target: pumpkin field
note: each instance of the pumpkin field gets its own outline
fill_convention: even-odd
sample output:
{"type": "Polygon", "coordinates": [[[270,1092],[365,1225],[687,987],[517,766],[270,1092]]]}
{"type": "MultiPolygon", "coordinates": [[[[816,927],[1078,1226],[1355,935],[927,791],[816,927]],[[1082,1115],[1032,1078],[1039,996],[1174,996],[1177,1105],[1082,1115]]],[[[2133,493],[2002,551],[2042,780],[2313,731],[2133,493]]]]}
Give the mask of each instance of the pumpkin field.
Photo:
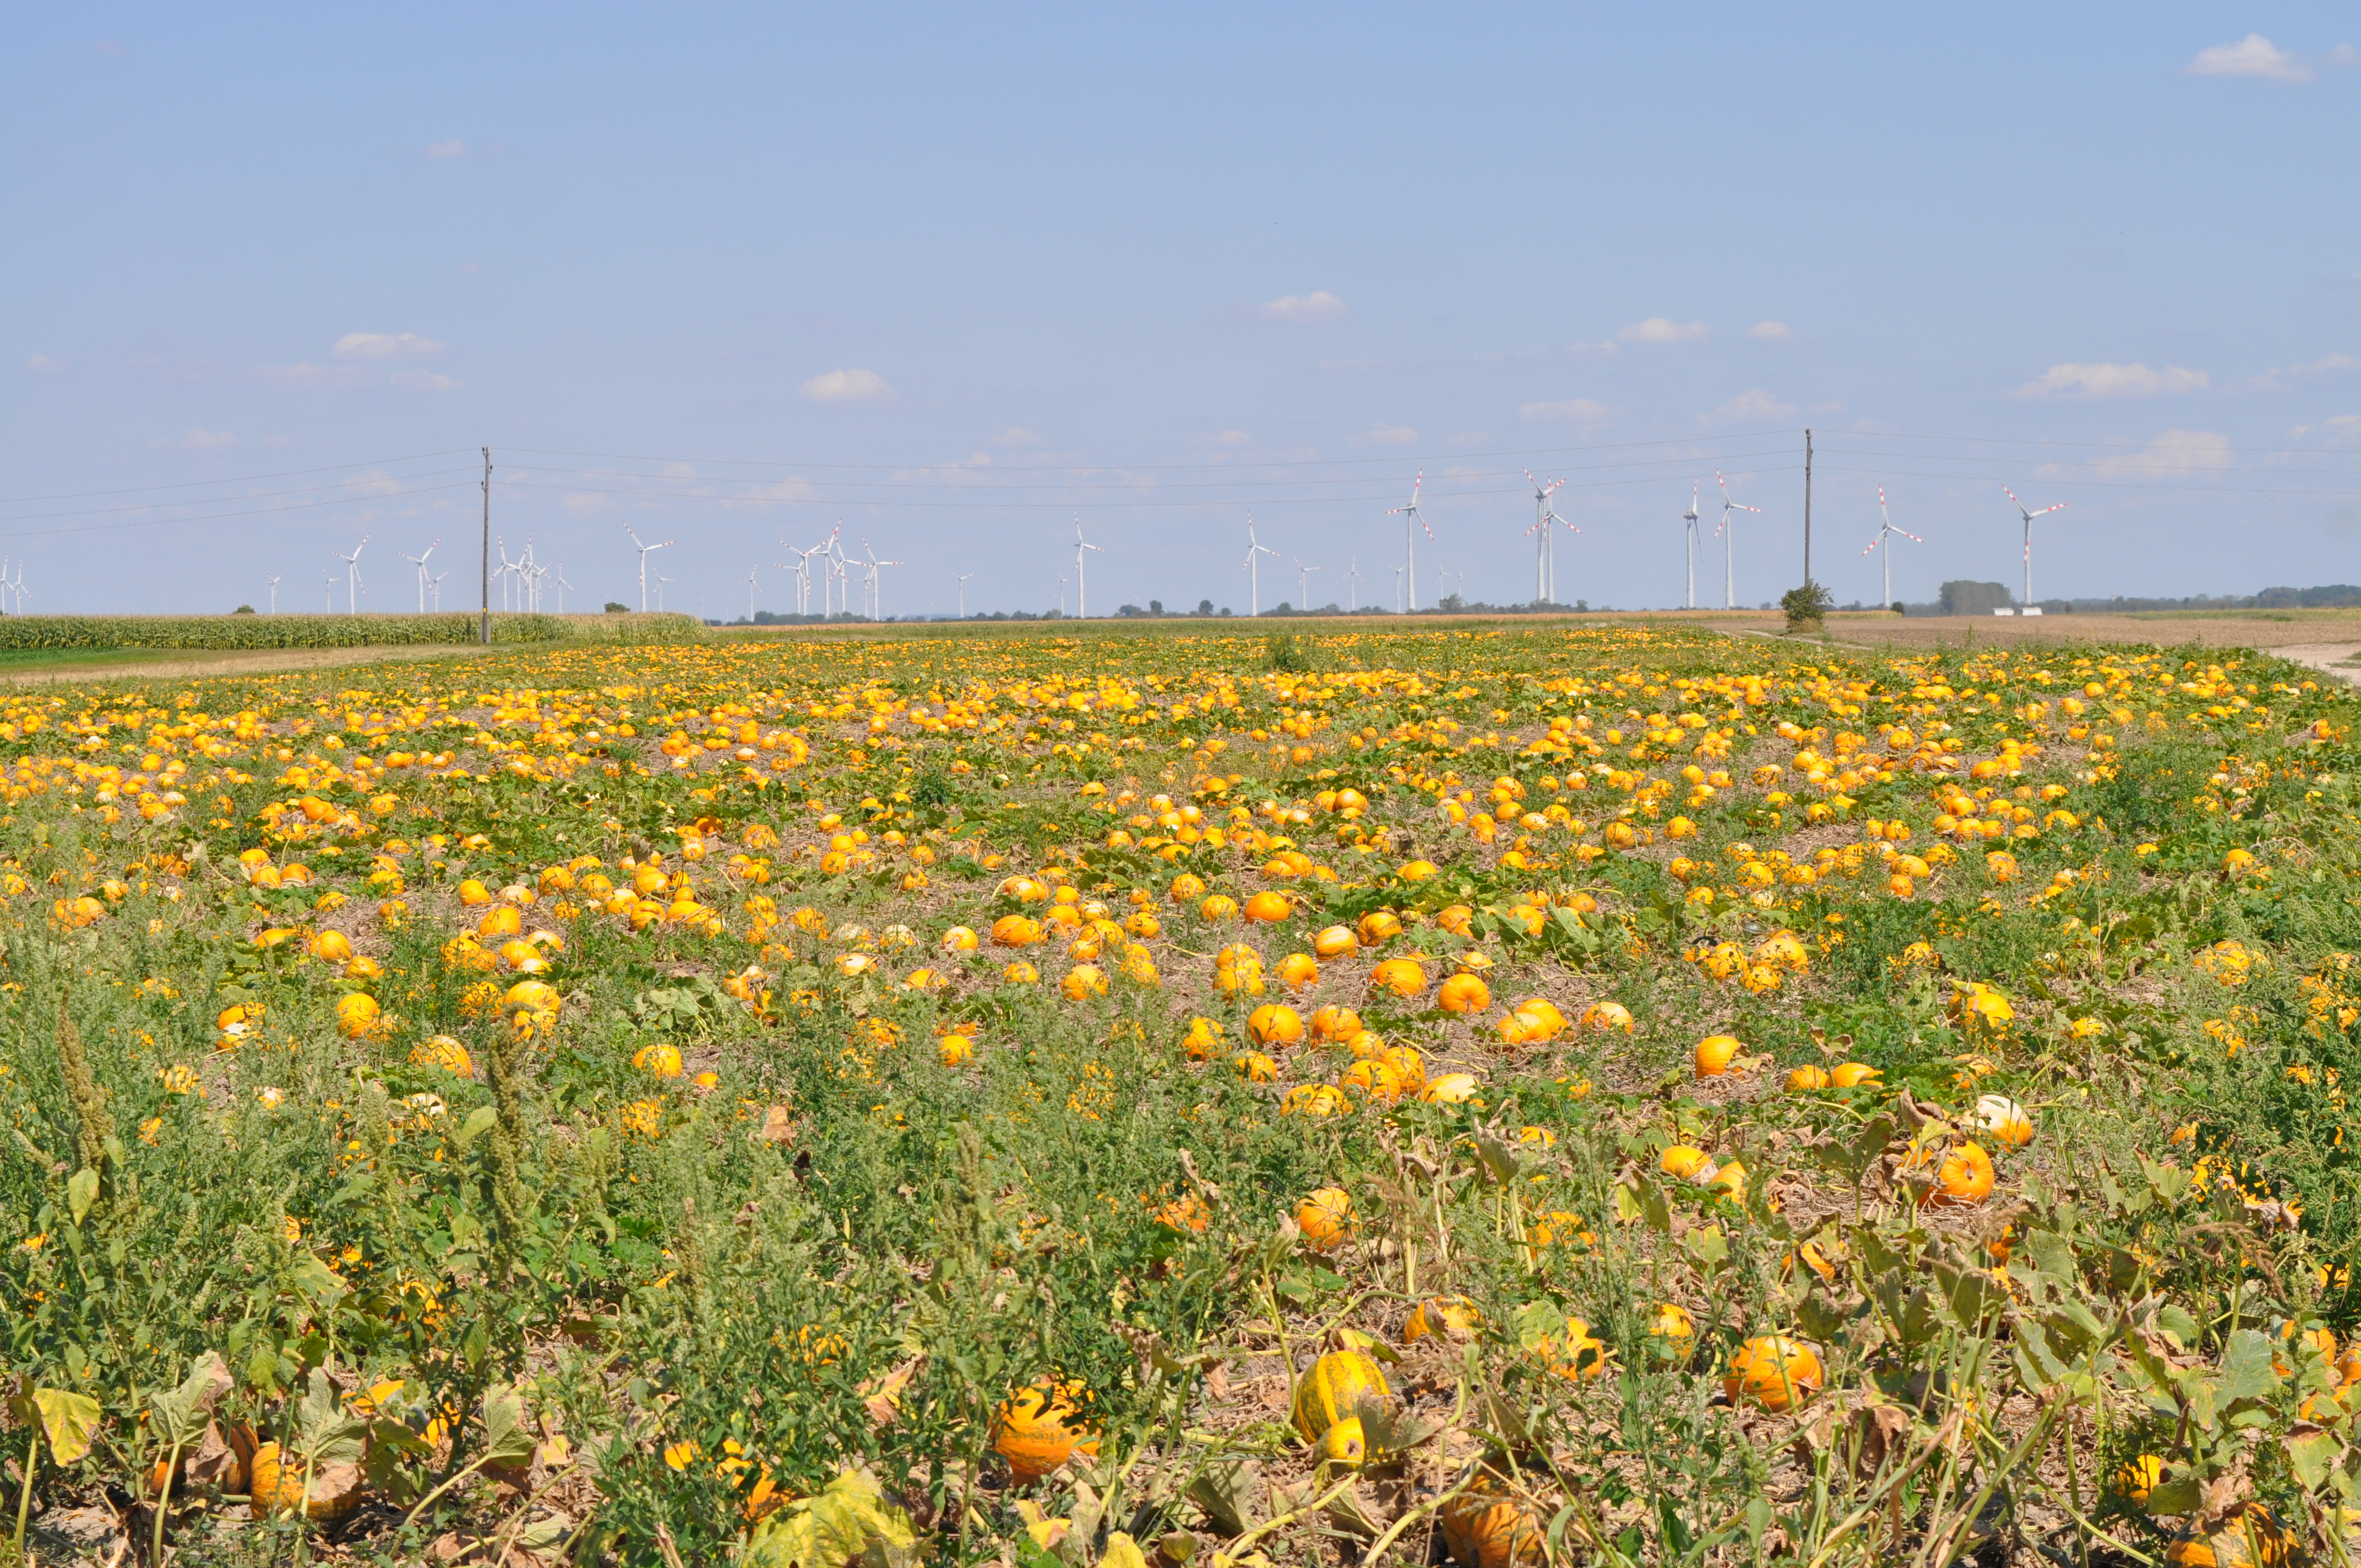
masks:
{"type": "Polygon", "coordinates": [[[257,676],[0,688],[0,1221],[9,1307],[0,1553],[46,1563],[392,1563],[1264,1568],[1278,1564],[2349,1563],[2361,1553],[2361,1196],[2341,1073],[2361,1062],[2361,850],[2350,691],[2294,664],[2235,650],[2020,643],[1879,653],[1672,626],[1456,623],[1449,630],[955,631],[570,646],[257,676]]]}

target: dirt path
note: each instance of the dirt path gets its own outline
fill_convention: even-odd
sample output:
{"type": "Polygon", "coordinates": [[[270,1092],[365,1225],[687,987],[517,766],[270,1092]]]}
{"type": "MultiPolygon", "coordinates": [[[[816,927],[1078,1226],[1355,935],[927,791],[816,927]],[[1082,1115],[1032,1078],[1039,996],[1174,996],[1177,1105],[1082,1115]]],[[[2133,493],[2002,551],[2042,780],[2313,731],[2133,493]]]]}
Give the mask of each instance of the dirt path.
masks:
{"type": "Polygon", "coordinates": [[[475,643],[404,647],[361,646],[352,648],[204,652],[158,651],[153,658],[129,661],[115,658],[42,664],[13,672],[0,664],[0,685],[20,686],[82,684],[96,681],[232,676],[332,667],[358,663],[418,662],[521,651],[531,644],[500,644],[489,651],[475,643]]]}

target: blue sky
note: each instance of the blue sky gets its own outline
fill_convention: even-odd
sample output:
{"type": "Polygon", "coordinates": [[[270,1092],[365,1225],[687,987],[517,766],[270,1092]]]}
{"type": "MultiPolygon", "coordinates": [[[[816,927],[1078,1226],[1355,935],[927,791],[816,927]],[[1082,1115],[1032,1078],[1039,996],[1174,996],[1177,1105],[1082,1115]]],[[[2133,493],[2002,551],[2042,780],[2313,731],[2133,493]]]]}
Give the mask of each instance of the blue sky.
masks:
{"type": "Polygon", "coordinates": [[[1247,604],[1246,517],[1266,546],[1261,600],[1311,598],[1393,602],[1409,480],[1424,470],[1420,603],[1441,565],[1471,598],[1533,596],[1532,469],[1559,478],[1558,598],[1634,608],[1682,599],[1681,512],[1701,481],[1708,543],[1699,602],[1720,602],[1715,467],[1743,502],[1734,563],[1740,603],[1770,599],[1801,576],[1802,428],[1816,432],[1815,572],[1843,600],[1878,595],[1876,485],[1891,498],[1896,597],[1925,598],[1953,576],[2019,581],[2019,522],[2000,487],[2067,510],[2036,525],[2037,594],[2187,594],[2361,579],[2360,24],[2348,5],[1988,7],[1982,10],[1199,7],[1185,17],[1098,7],[787,10],[780,7],[19,8],[1,34],[0,553],[22,567],[33,611],[216,611],[244,601],[317,609],[333,555],[366,537],[364,610],[414,606],[412,555],[439,535],[445,605],[472,603],[477,448],[494,448],[494,528],[566,571],[571,608],[637,597],[630,528],[654,543],[669,607],[726,616],[794,607],[779,541],[874,546],[888,613],[972,609],[1045,609],[1073,573],[1073,515],[1090,526],[1090,603],[1247,604]]]}

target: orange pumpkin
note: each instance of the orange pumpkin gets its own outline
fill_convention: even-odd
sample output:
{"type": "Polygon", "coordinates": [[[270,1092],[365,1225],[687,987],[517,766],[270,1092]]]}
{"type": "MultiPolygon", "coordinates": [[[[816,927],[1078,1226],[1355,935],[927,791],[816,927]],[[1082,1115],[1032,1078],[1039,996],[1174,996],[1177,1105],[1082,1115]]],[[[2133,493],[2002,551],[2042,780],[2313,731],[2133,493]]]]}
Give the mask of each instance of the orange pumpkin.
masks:
{"type": "Polygon", "coordinates": [[[1273,890],[1265,890],[1252,894],[1246,904],[1244,913],[1250,922],[1268,924],[1285,920],[1292,912],[1292,905],[1287,895],[1273,890]]]}
{"type": "Polygon", "coordinates": [[[1782,1412],[1809,1398],[1823,1386],[1824,1374],[1819,1358],[1809,1346],[1780,1334],[1749,1338],[1731,1358],[1724,1381],[1725,1396],[1733,1402],[1744,1397],[1773,1414],[1782,1412]]]}
{"type": "Polygon", "coordinates": [[[1047,1379],[1016,1391],[1000,1409],[995,1419],[994,1449],[1008,1464],[1014,1484],[1027,1486],[1057,1470],[1077,1453],[1095,1456],[1099,1441],[1087,1431],[1078,1404],[1083,1389],[1079,1380],[1060,1385],[1047,1379]]]}
{"type": "Polygon", "coordinates": [[[1309,1020],[1310,1036],[1315,1041],[1324,1043],[1343,1043],[1362,1030],[1362,1022],[1352,1009],[1330,1004],[1319,1008],[1309,1020]]]}
{"type": "Polygon", "coordinates": [[[1353,930],[1342,924],[1322,929],[1312,937],[1312,951],[1319,959],[1327,959],[1349,957],[1357,952],[1359,943],[1353,930]]]}
{"type": "Polygon", "coordinates": [[[1354,1061],[1340,1079],[1341,1084],[1359,1090],[1378,1104],[1391,1104],[1402,1095],[1403,1087],[1392,1068],[1382,1059],[1374,1058],[1354,1061]]]}
{"type": "Polygon", "coordinates": [[[1957,1146],[1945,1156],[1937,1171],[1935,1184],[1924,1200],[1927,1207],[1963,1207],[1979,1202],[1991,1195],[1996,1179],[1990,1156],[1978,1145],[1971,1142],[1957,1146]]]}
{"type": "Polygon", "coordinates": [[[1401,998],[1414,998],[1424,993],[1429,983],[1426,972],[1421,965],[1408,958],[1385,960],[1375,967],[1368,977],[1371,990],[1383,990],[1401,998]]]}
{"type": "Polygon", "coordinates": [[[1464,1014],[1481,1013],[1489,1007],[1491,1000],[1488,985],[1478,976],[1468,973],[1454,974],[1444,981],[1437,993],[1437,1004],[1446,1012],[1464,1014]]]}
{"type": "Polygon", "coordinates": [[[1875,1084],[1882,1081],[1882,1070],[1867,1064],[1853,1062],[1839,1063],[1830,1071],[1829,1078],[1833,1088],[1849,1089],[1867,1084],[1875,1084]]]}
{"type": "Polygon", "coordinates": [[[990,929],[991,939],[996,945],[1006,947],[1021,947],[1039,944],[1044,938],[1043,929],[1038,922],[1022,915],[1010,915],[995,920],[990,929]]]}
{"type": "Polygon", "coordinates": [[[358,1038],[368,1034],[379,1025],[380,1011],[378,1002],[365,993],[356,992],[345,996],[336,1003],[335,1013],[339,1033],[348,1038],[358,1038]]]}
{"type": "Polygon", "coordinates": [[[1831,1077],[1828,1070],[1818,1066],[1806,1064],[1792,1070],[1786,1078],[1785,1086],[1790,1092],[1805,1092],[1823,1090],[1831,1086],[1831,1077]]]}
{"type": "Polygon", "coordinates": [[[1301,1043],[1305,1033],[1303,1019],[1291,1007],[1277,1003],[1264,1003],[1249,1015],[1246,1026],[1247,1035],[1257,1045],[1290,1047],[1301,1043]]]}
{"type": "Polygon", "coordinates": [[[1444,1504],[1438,1516],[1448,1553],[1463,1568],[1527,1568],[1544,1560],[1541,1522],[1521,1504],[1503,1495],[1503,1489],[1488,1475],[1483,1475],[1444,1504]]]}
{"type": "Polygon", "coordinates": [[[1402,1331],[1403,1343],[1410,1345],[1432,1335],[1463,1342],[1473,1338],[1480,1324],[1480,1316],[1473,1305],[1461,1297],[1425,1299],[1413,1309],[1402,1331]]]}
{"type": "Polygon", "coordinates": [[[1331,1251],[1348,1238],[1352,1227],[1353,1207],[1349,1195],[1337,1187],[1316,1190],[1299,1204],[1293,1217],[1307,1244],[1320,1252],[1331,1251]]]}
{"type": "Polygon", "coordinates": [[[1713,1035],[1700,1041],[1695,1048],[1694,1060],[1696,1076],[1701,1079],[1720,1076],[1725,1073],[1742,1047],[1741,1043],[1734,1036],[1727,1035],[1713,1035]]]}
{"type": "Polygon", "coordinates": [[[1400,918],[1390,911],[1379,910],[1363,916],[1357,925],[1356,937],[1360,945],[1373,947],[1401,934],[1402,927],[1400,918]]]}

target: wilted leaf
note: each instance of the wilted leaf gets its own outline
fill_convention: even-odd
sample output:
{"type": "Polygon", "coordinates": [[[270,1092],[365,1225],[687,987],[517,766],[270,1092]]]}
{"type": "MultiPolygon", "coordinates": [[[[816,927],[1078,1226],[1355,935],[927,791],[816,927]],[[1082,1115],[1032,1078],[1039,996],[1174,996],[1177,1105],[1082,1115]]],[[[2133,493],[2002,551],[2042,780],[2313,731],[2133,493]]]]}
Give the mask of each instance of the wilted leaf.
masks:
{"type": "Polygon", "coordinates": [[[2281,1376],[2273,1365],[2272,1346],[2267,1335],[2250,1329],[2242,1329],[2231,1334],[2222,1361],[2219,1397],[2224,1407],[2241,1400],[2265,1398],[2278,1389],[2281,1376]]]}
{"type": "Polygon", "coordinates": [[[1100,1557],[1101,1568],[1147,1568],[1145,1555],[1131,1536],[1122,1531],[1111,1532],[1100,1557]]]}
{"type": "Polygon", "coordinates": [[[2314,1428],[2290,1434],[2284,1441],[2291,1470],[2307,1489],[2317,1489],[2327,1478],[2344,1444],[2332,1433],[2314,1428]]]}
{"type": "Polygon", "coordinates": [[[89,1452],[101,1410],[96,1400],[87,1396],[45,1387],[35,1390],[32,1398],[53,1462],[61,1465],[75,1464],[89,1452]]]}
{"type": "Polygon", "coordinates": [[[1225,1536],[1238,1536],[1259,1521],[1265,1499],[1265,1489],[1259,1467],[1248,1459],[1234,1458],[1215,1462],[1193,1479],[1186,1489],[1186,1496],[1202,1508],[1217,1531],[1225,1536]]]}
{"type": "Polygon", "coordinates": [[[233,1387],[233,1379],[218,1354],[209,1350],[195,1359],[189,1376],[178,1388],[151,1396],[150,1404],[161,1440],[171,1448],[193,1447],[203,1432],[215,1402],[233,1387]]]}
{"type": "Polygon", "coordinates": [[[538,1447],[538,1437],[533,1427],[522,1395],[512,1385],[494,1385],[484,1396],[483,1409],[488,1463],[494,1464],[514,1464],[529,1462],[538,1447]]]}
{"type": "Polygon", "coordinates": [[[741,1561],[748,1568],[842,1568],[850,1562],[876,1552],[890,1566],[916,1562],[916,1532],[907,1514],[884,1499],[875,1481],[859,1471],[846,1470],[818,1495],[785,1505],[757,1525],[741,1561]]]}
{"type": "Polygon", "coordinates": [[[296,1451],[323,1471],[331,1466],[357,1465],[364,1452],[368,1425],[353,1416],[340,1399],[336,1389],[323,1368],[313,1367],[310,1373],[307,1391],[296,1410],[296,1451]]]}

